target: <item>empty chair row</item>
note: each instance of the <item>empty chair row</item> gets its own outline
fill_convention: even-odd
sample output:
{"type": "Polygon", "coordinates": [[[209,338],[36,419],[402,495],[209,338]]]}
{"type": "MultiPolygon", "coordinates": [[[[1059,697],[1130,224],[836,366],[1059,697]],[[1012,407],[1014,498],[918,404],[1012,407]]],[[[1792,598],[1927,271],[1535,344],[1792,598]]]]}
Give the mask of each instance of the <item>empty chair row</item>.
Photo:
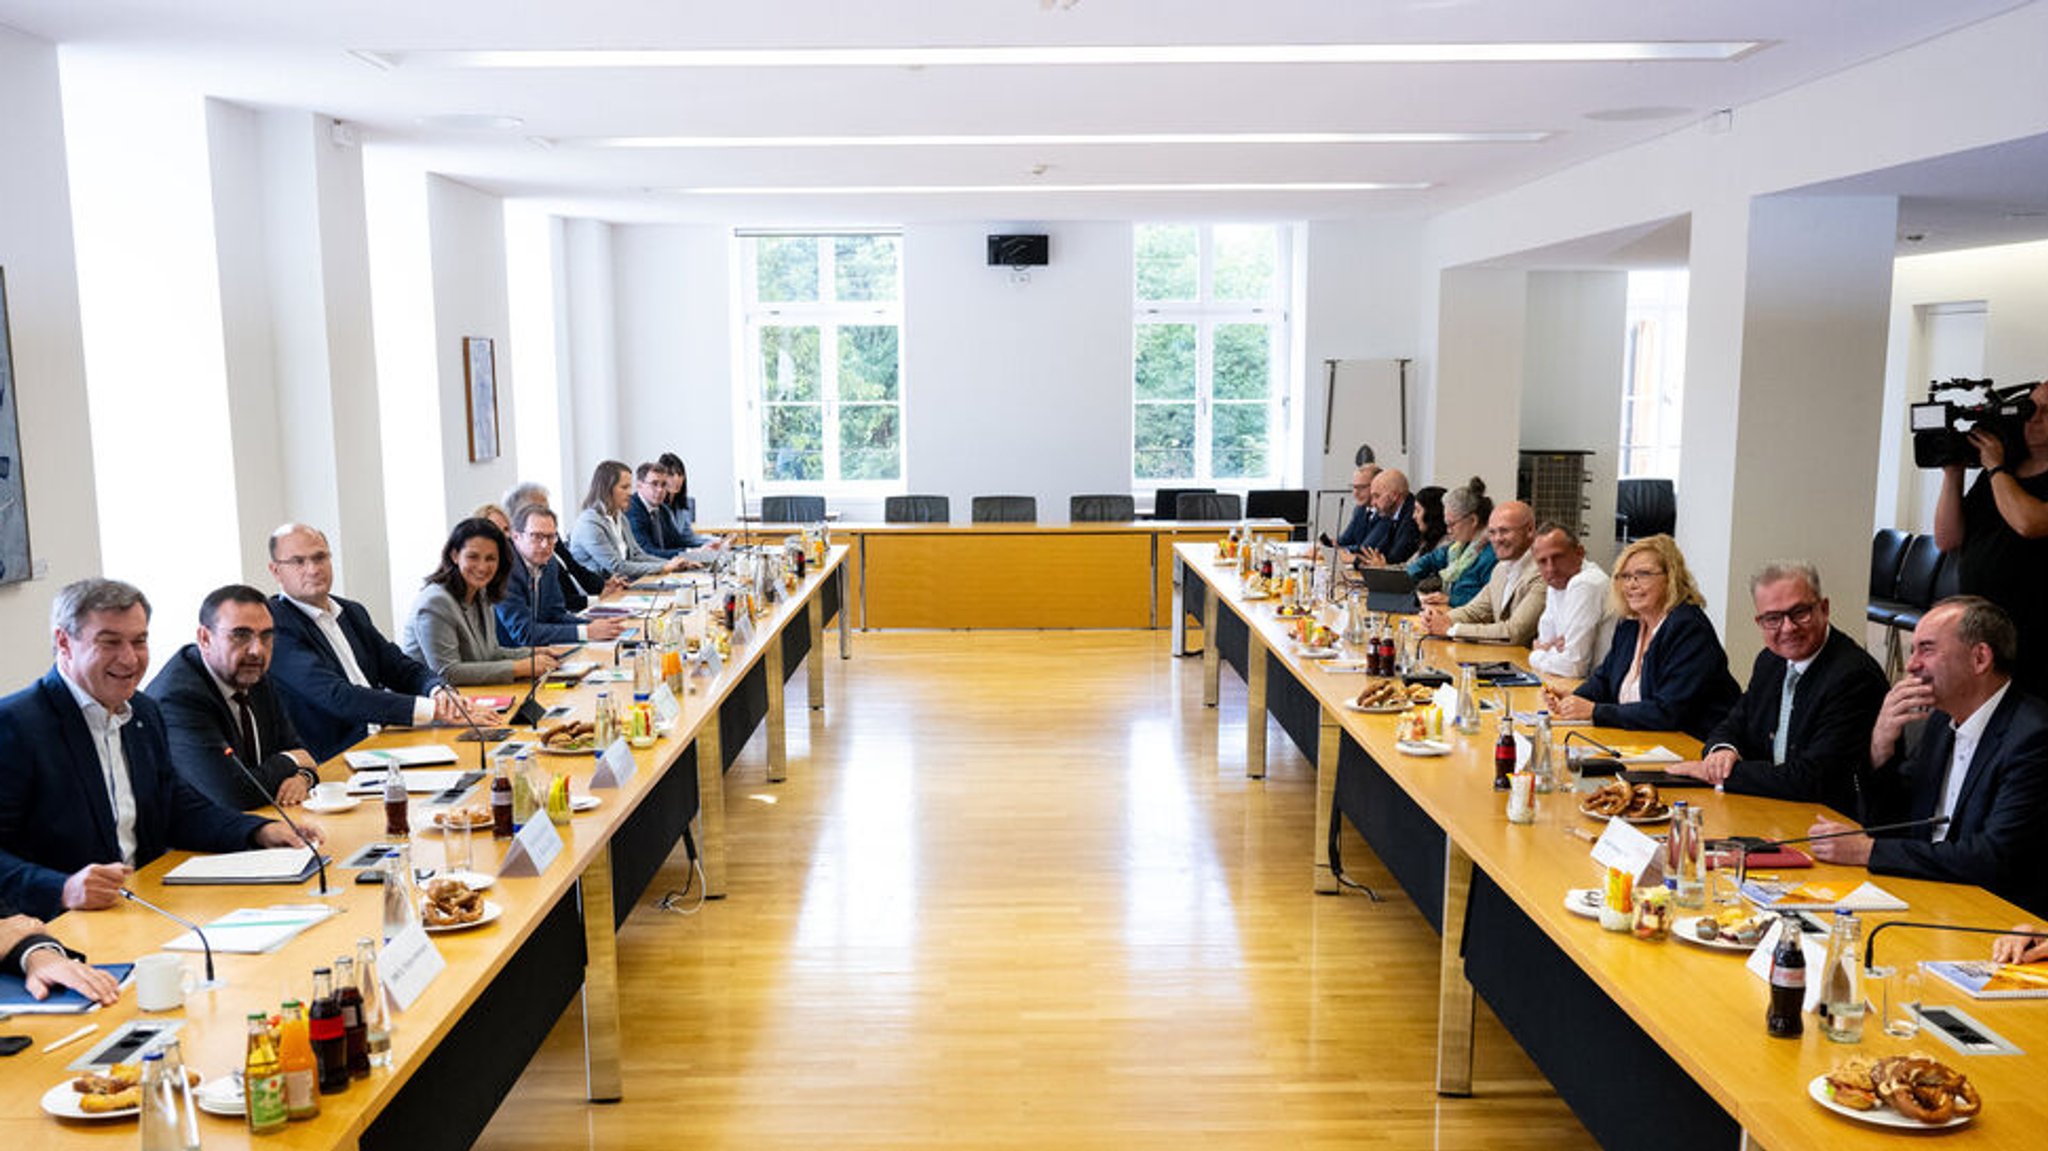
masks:
{"type": "MultiPolygon", "coordinates": [[[[1210,489],[1161,488],[1156,492],[1152,519],[1198,522],[1235,521],[1245,517],[1284,520],[1295,526],[1298,539],[1308,524],[1310,493],[1305,489],[1252,490],[1243,497],[1210,489]]],[[[1121,493],[1096,493],[1071,496],[1068,519],[1077,523],[1130,522],[1138,518],[1134,497],[1121,493]]],[[[950,523],[950,497],[933,494],[910,494],[885,497],[883,521],[890,523],[950,523]]],[[[1037,498],[1026,495],[973,496],[970,517],[974,523],[1037,523],[1037,498]]],[[[767,523],[814,523],[826,518],[826,498],[813,495],[762,496],[760,518],[767,523]]]]}

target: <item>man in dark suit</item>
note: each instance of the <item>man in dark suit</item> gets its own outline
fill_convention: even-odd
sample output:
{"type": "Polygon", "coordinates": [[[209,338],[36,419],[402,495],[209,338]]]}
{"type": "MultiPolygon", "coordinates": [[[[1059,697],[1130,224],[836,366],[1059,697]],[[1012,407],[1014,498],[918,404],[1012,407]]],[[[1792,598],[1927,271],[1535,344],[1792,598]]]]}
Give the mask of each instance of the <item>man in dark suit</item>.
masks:
{"type": "MultiPolygon", "coordinates": [[[[592,598],[626,589],[628,582],[590,569],[576,561],[568,548],[558,546],[555,554],[564,604],[570,612],[581,612],[592,598]]],[[[549,494],[543,485],[528,481],[516,485],[507,492],[504,504],[516,527],[518,509],[531,504],[546,508],[551,507],[549,494]]]]}
{"type": "Polygon", "coordinates": [[[1351,481],[1350,489],[1355,506],[1352,515],[1333,543],[1343,560],[1350,563],[1379,524],[1372,497],[1373,484],[1380,470],[1376,464],[1364,464],[1355,469],[1351,481]]]}
{"type": "Polygon", "coordinates": [[[635,471],[635,495],[628,502],[626,513],[629,528],[640,545],[651,554],[667,559],[683,554],[686,548],[666,507],[669,490],[667,470],[657,462],[642,462],[635,471]]]}
{"type": "Polygon", "coordinates": [[[1420,528],[1414,517],[1414,503],[1407,478],[1399,469],[1388,468],[1380,471],[1372,481],[1370,498],[1376,517],[1360,546],[1358,562],[1371,566],[1403,564],[1414,555],[1420,540],[1420,528]]]}
{"type": "MultiPolygon", "coordinates": [[[[2048,705],[2026,694],[2011,679],[2018,644],[2015,629],[2003,610],[1978,596],[1949,597],[1924,614],[1914,634],[1908,673],[1885,697],[1870,740],[1869,818],[1886,822],[1947,817],[1947,823],[1874,839],[1860,834],[1814,843],[1814,855],[1829,862],[1868,866],[1872,872],[1979,885],[2038,914],[2048,913],[2048,870],[2040,866],[2039,848],[2048,827],[2048,705]],[[1906,751],[1906,728],[1925,717],[1919,739],[1906,751]]],[[[1855,827],[1820,819],[1809,834],[1853,831],[1855,827]]]]}
{"type": "Polygon", "coordinates": [[[1802,561],[1765,565],[1750,581],[1756,621],[1767,648],[1756,656],[1748,687],[1729,714],[1707,734],[1704,759],[1672,765],[1668,770],[1719,785],[1729,792],[1825,804],[1837,811],[1864,818],[1863,778],[1869,769],[1869,735],[1888,688],[1882,669],[1852,638],[1830,626],[1829,607],[1815,567],[1802,561]]]}
{"type": "Polygon", "coordinates": [[[41,921],[31,916],[18,914],[4,899],[0,899],[0,973],[21,976],[29,993],[37,999],[44,999],[59,988],[70,988],[100,1004],[112,1004],[119,999],[119,984],[110,974],[83,962],[83,956],[73,953],[45,931],[41,921]]]}
{"type": "Polygon", "coordinates": [[[361,604],[332,595],[333,571],[331,550],[323,533],[302,524],[288,524],[274,532],[269,542],[270,570],[283,592],[270,600],[275,629],[274,677],[291,721],[316,759],[326,760],[367,736],[370,726],[424,726],[437,722],[455,724],[466,722],[450,695],[436,690],[443,682],[380,633],[361,604]]]}
{"type": "Polygon", "coordinates": [[[495,606],[500,642],[510,647],[614,640],[629,626],[623,619],[600,619],[584,622],[573,614],[563,599],[559,575],[558,520],[547,507],[529,503],[516,510],[511,540],[517,552],[502,597],[495,606]]]}
{"type": "Polygon", "coordinates": [[[168,727],[173,765],[187,781],[223,806],[244,810],[270,804],[299,805],[318,781],[317,763],[303,747],[268,678],[276,627],[265,596],[254,587],[235,583],[212,591],[200,605],[197,641],[176,652],[146,690],[162,709],[168,727]]]}
{"type": "Polygon", "coordinates": [[[89,578],[64,587],[52,607],[55,665],[41,680],[0,701],[0,898],[31,914],[45,918],[66,910],[112,907],[128,874],[171,849],[224,853],[264,846],[304,846],[288,825],[225,809],[185,782],[171,765],[165,724],[154,700],[137,692],[148,664],[148,603],[139,590],[118,581],[89,578]]]}

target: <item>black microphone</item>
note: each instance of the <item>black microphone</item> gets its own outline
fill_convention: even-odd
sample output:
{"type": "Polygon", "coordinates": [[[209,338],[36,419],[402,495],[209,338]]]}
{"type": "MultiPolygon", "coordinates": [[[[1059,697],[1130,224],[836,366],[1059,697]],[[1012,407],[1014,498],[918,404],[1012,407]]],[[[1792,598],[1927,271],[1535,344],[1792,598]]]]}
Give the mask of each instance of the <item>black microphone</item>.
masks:
{"type": "MultiPolygon", "coordinates": [[[[457,710],[474,734],[479,748],[479,769],[488,777],[489,768],[484,730],[479,726],[471,713],[465,698],[449,684],[443,682],[433,689],[435,693],[446,693],[454,702],[457,710]]],[[[387,771],[396,771],[397,766],[387,768],[387,771]]]]}
{"type": "Polygon", "coordinates": [[[1621,751],[1593,738],[1576,729],[1567,729],[1562,742],[1567,746],[1576,739],[1602,754],[1596,757],[1580,757],[1578,763],[1582,774],[1595,775],[1611,775],[1621,772],[1626,766],[1621,751]]]}
{"type": "Polygon", "coordinates": [[[223,748],[223,753],[228,759],[256,789],[289,827],[311,851],[318,870],[319,882],[318,896],[325,897],[332,895],[328,885],[324,856],[315,841],[309,839],[285,810],[265,788],[260,779],[242,760],[231,744],[223,748]]]}
{"type": "Polygon", "coordinates": [[[1866,938],[1863,960],[1866,971],[1873,967],[1874,947],[1877,937],[1888,928],[1905,927],[1957,933],[2011,936],[2040,940],[2048,940],[2048,932],[2018,929],[1994,928],[1909,921],[1887,921],[1874,926],[1866,938]]]}
{"type": "Polygon", "coordinates": [[[164,909],[138,895],[124,886],[118,891],[122,898],[142,906],[190,930],[200,941],[204,950],[205,980],[202,988],[216,988],[224,985],[216,978],[214,958],[209,942],[198,925],[164,909]]]}

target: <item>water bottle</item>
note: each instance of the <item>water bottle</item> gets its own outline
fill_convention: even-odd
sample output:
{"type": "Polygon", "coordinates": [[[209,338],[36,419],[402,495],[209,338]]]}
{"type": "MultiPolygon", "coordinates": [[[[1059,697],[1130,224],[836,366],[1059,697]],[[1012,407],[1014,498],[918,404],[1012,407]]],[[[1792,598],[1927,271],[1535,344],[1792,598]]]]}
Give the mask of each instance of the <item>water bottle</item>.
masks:
{"type": "Polygon", "coordinates": [[[1532,736],[1529,772],[1535,776],[1535,788],[1540,793],[1549,793],[1557,789],[1552,759],[1550,720],[1548,710],[1538,710],[1536,717],[1535,729],[1532,736]]]}
{"type": "Polygon", "coordinates": [[[1852,913],[1838,910],[1829,938],[1819,1008],[1823,1031],[1827,1038],[1838,1043],[1853,1044],[1862,1042],[1866,1006],[1861,987],[1859,956],[1861,937],[1860,919],[1852,913]]]}
{"type": "Polygon", "coordinates": [[[1705,908],[1707,901],[1707,862],[1704,841],[1704,809],[1696,806],[1685,805],[1682,819],[1675,816],[1672,827],[1673,842],[1678,856],[1676,899],[1680,907],[1692,909],[1705,908]]]}
{"type": "Polygon", "coordinates": [[[1457,709],[1456,728],[1461,734],[1476,734],[1480,728],[1480,719],[1476,693],[1476,673],[1470,665],[1460,667],[1457,695],[1457,709]]]}
{"type": "Polygon", "coordinates": [[[418,904],[414,895],[409,843],[398,845],[379,865],[382,876],[382,938],[387,942],[401,932],[418,922],[418,904]]]}

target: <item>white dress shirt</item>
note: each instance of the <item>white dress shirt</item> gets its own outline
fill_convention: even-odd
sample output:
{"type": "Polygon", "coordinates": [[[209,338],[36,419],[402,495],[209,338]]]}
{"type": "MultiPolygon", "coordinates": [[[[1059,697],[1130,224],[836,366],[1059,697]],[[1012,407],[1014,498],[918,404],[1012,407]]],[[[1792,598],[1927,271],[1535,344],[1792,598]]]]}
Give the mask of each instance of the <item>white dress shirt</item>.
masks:
{"type": "Polygon", "coordinates": [[[1610,579],[1597,563],[1587,559],[1563,590],[1551,589],[1539,620],[1536,641],[1529,658],[1531,668],[1541,674],[1567,678],[1583,678],[1605,658],[1617,617],[1610,600],[1610,579]],[[1564,639],[1563,649],[1553,650],[1544,645],[1560,637],[1564,639]]]}
{"type": "Polygon", "coordinates": [[[122,863],[134,866],[137,842],[135,830],[136,802],[120,734],[121,730],[135,713],[124,703],[120,713],[112,713],[60,670],[59,674],[79,706],[95,747],[114,817],[122,863]]]}
{"type": "MultiPolygon", "coordinates": [[[[2012,685],[2009,681],[1960,723],[1952,723],[1954,734],[1952,757],[1935,816],[1953,816],[1960,793],[1967,779],[1977,747],[1993,715],[2012,685]]],[[[1945,841],[1952,824],[1946,823],[1935,827],[1932,838],[1936,842],[1945,841]]]]}
{"type": "MultiPolygon", "coordinates": [[[[313,605],[286,595],[287,600],[309,617],[327,641],[350,682],[358,687],[372,687],[356,659],[352,648],[338,622],[339,612],[331,599],[324,605],[313,605]]],[[[434,720],[434,701],[428,697],[415,697],[413,708],[413,727],[429,726],[434,720]]],[[[368,724],[368,731],[373,734],[380,730],[378,724],[368,724]]]]}

